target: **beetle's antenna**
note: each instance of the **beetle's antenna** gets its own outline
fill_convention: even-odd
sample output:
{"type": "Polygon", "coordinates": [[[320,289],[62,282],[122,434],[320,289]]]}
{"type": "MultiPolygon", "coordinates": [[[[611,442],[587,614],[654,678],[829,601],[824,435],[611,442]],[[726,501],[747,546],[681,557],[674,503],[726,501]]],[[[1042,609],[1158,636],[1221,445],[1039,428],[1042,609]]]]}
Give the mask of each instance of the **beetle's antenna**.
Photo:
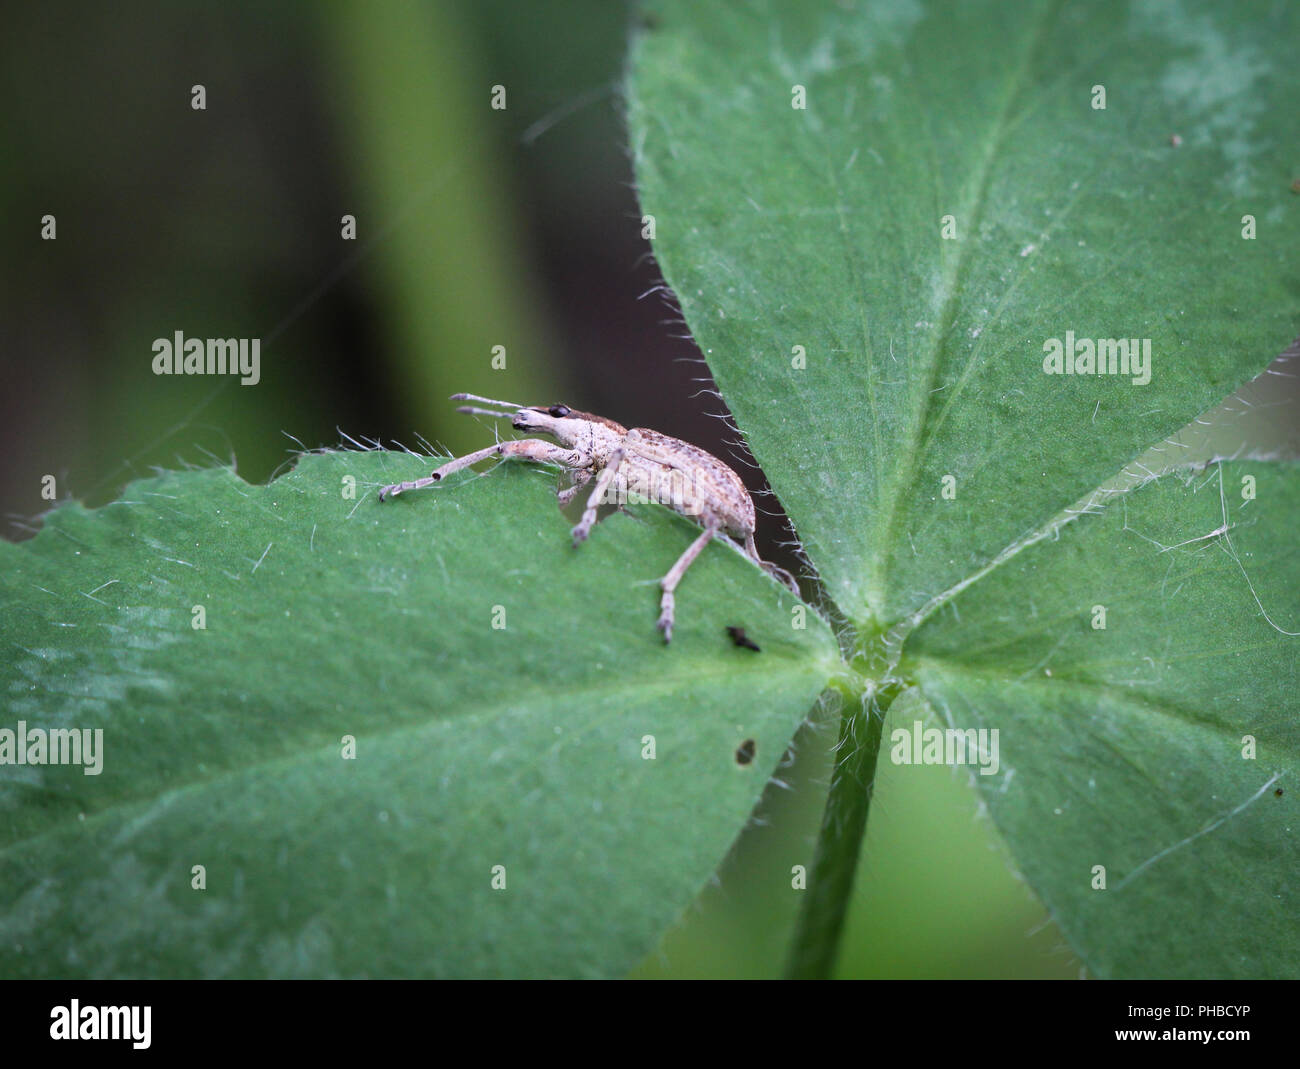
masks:
{"type": "MultiPolygon", "coordinates": [[[[451,395],[450,399],[475,401],[498,406],[516,411],[524,410],[527,406],[487,398],[467,393],[458,393],[451,395]]],[[[475,411],[466,408],[462,408],[457,411],[475,411]]],[[[494,415],[500,415],[500,413],[488,413],[494,415]]]]}
{"type": "Polygon", "coordinates": [[[512,418],[513,412],[505,412],[486,409],[470,406],[459,406],[456,411],[461,414],[480,415],[498,418],[512,418]]]}

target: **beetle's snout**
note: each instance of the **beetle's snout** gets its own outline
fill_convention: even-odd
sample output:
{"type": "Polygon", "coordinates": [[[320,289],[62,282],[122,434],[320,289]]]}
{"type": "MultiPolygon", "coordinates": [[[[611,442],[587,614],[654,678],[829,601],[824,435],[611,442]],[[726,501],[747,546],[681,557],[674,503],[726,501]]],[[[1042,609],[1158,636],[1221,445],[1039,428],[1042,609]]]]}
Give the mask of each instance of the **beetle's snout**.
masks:
{"type": "Polygon", "coordinates": [[[512,419],[512,426],[517,430],[538,430],[553,434],[557,425],[555,421],[569,417],[572,411],[565,405],[557,404],[548,406],[535,406],[519,410],[512,419]]]}

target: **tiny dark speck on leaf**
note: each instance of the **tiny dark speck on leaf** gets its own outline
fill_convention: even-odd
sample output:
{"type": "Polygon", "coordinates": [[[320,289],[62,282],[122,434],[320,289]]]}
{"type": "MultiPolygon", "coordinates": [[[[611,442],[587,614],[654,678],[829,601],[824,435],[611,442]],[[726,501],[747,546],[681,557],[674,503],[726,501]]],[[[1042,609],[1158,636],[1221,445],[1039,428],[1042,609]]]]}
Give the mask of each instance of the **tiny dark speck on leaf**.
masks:
{"type": "Polygon", "coordinates": [[[1279,787],[1274,792],[1275,796],[1280,797],[1284,794],[1283,789],[1279,787]]]}
{"type": "Polygon", "coordinates": [[[734,644],[738,647],[746,648],[760,653],[760,648],[757,644],[747,637],[744,627],[730,626],[726,628],[734,644]]]}
{"type": "Polygon", "coordinates": [[[752,763],[756,752],[756,742],[752,739],[747,739],[738,747],[735,753],[735,759],[738,764],[743,766],[752,763]]]}

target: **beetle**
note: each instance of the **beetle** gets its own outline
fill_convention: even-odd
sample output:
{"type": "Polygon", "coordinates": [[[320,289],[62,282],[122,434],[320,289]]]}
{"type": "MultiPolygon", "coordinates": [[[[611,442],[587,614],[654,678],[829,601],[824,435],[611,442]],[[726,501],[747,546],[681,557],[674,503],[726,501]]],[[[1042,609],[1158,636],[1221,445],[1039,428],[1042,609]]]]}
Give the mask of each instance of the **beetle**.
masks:
{"type": "Polygon", "coordinates": [[[531,438],[504,441],[448,461],[425,478],[385,486],[378,492],[381,503],[408,491],[431,487],[452,473],[491,457],[516,458],[560,466],[573,474],[573,485],[556,493],[561,505],[567,505],[588,482],[595,481],[581,518],[571,531],[575,548],[587,539],[597,518],[597,507],[612,488],[616,500],[623,501],[630,495],[661,503],[702,525],[703,530],[660,581],[661,603],[657,626],[668,644],[674,624],[675,592],[688,568],[712,539],[729,539],[747,558],[798,595],[798,586],[790,572],[760,558],[754,539],[755,511],[752,499],[738,475],[720,459],[685,441],[645,428],[628,429],[608,418],[572,409],[568,405],[527,406],[461,393],[450,399],[495,406],[491,409],[468,405],[457,408],[458,413],[510,419],[513,430],[545,434],[556,441],[531,438]]]}

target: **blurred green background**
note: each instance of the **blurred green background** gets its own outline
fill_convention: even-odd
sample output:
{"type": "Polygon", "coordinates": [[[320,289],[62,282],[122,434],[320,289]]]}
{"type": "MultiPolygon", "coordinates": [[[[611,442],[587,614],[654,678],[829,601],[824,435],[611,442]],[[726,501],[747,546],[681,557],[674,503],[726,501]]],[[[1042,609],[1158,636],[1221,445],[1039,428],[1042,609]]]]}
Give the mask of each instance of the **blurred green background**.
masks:
{"type": "MultiPolygon", "coordinates": [[[[765,486],[738,443],[644,241],[621,115],[620,83],[635,12],[609,0],[448,2],[435,3],[29,5],[8,10],[0,51],[7,106],[0,113],[6,161],[0,173],[0,381],[4,386],[0,499],[8,538],[26,538],[40,521],[42,476],[55,475],[59,495],[101,504],[151,468],[233,462],[246,480],[265,481],[298,450],[362,439],[463,451],[487,442],[490,430],[454,414],[446,395],[460,389],[524,403],[565,402],[682,437],[734,461],[756,492],[765,486]],[[151,373],[152,341],[183,329],[187,336],[261,338],[263,379],[257,386],[151,373]],[[56,216],[57,240],[40,240],[43,215],[56,216]],[[356,241],[341,237],[343,215],[357,217],[356,241]],[[193,85],[205,87],[206,110],[191,108],[193,85]],[[493,86],[505,87],[506,109],[491,108],[493,86]],[[505,347],[506,369],[491,366],[495,346],[505,347]]],[[[1017,881],[962,772],[883,765],[839,974],[863,977],[1077,977],[1081,968],[1029,891],[1017,881]]],[[[790,866],[810,864],[835,727],[810,724],[712,885],[638,971],[639,976],[771,976],[779,972],[798,901],[790,866]]],[[[1295,452],[1294,403],[1275,392],[1236,406],[1221,449],[1250,441],[1295,452]]],[[[760,497],[760,548],[789,566],[784,519],[773,499],[760,497]]],[[[889,727],[923,715],[896,703],[889,727]]]]}

